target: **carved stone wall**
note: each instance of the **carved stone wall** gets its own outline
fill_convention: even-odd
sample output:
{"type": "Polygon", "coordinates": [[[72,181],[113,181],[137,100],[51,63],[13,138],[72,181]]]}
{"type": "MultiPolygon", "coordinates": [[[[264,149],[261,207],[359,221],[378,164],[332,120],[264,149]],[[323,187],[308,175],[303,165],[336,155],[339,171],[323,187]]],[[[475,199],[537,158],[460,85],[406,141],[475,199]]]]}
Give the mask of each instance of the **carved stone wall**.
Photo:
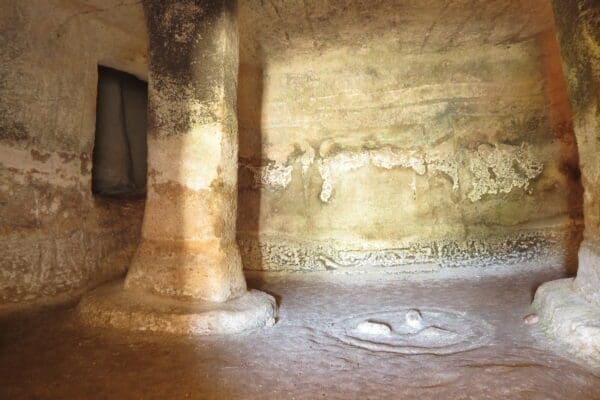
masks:
{"type": "Polygon", "coordinates": [[[255,271],[287,271],[291,270],[312,271],[368,272],[374,268],[378,270],[396,273],[404,271],[418,271],[407,267],[417,265],[428,266],[423,271],[435,272],[444,269],[462,267],[475,267],[483,271],[488,267],[533,262],[537,260],[553,260],[564,265],[571,265],[577,249],[568,243],[576,242],[578,235],[577,231],[563,232],[554,229],[544,230],[522,231],[509,235],[497,235],[487,238],[476,238],[465,240],[445,239],[435,240],[419,239],[401,242],[369,243],[351,245],[341,241],[314,241],[276,235],[260,235],[256,237],[244,236],[240,241],[241,250],[252,262],[245,268],[255,271]]]}
{"type": "Polygon", "coordinates": [[[600,3],[588,0],[578,0],[570,2],[553,1],[555,10],[563,63],[573,112],[573,120],[581,161],[582,183],[584,187],[584,210],[585,224],[584,239],[579,254],[579,268],[576,280],[576,286],[587,299],[600,306],[600,148],[600,3]]]}
{"type": "Polygon", "coordinates": [[[573,123],[580,153],[582,180],[584,191],[584,238],[578,253],[579,266],[576,277],[557,280],[545,283],[537,289],[533,305],[540,315],[540,324],[544,332],[555,340],[568,352],[584,359],[595,367],[600,367],[600,267],[600,89],[600,3],[593,0],[582,0],[564,1],[554,0],[553,4],[555,12],[561,53],[573,114],[573,123]]]}
{"type": "MultiPolygon", "coordinates": [[[[246,270],[362,269],[404,270],[411,265],[432,265],[442,268],[503,263],[512,265],[542,255],[558,255],[565,265],[572,263],[581,228],[581,190],[578,157],[549,0],[526,1],[348,0],[264,1],[239,1],[240,65],[238,91],[239,151],[240,156],[237,231],[246,270]]],[[[114,0],[8,1],[3,4],[0,18],[0,152],[0,303],[6,308],[73,296],[98,282],[126,271],[139,235],[143,206],[141,202],[118,203],[94,199],[91,194],[91,169],[98,63],[145,78],[147,69],[145,25],[141,3],[114,0]]],[[[585,180],[594,183],[593,135],[580,138],[585,180]]],[[[587,200],[588,227],[597,222],[594,197],[587,200]]],[[[172,107],[162,117],[181,123],[181,107],[172,107]]],[[[192,185],[202,183],[207,177],[199,173],[189,174],[192,185]]],[[[173,145],[192,157],[196,147],[173,145]]],[[[180,210],[164,210],[165,216],[182,215],[180,210]]],[[[182,227],[170,220],[176,234],[182,227]]],[[[199,113],[206,104],[193,103],[199,113]]],[[[180,26],[182,34],[194,27],[180,26]]],[[[201,223],[189,217],[186,224],[201,223]]]]}
{"type": "Polygon", "coordinates": [[[116,201],[93,198],[91,188],[92,150],[94,141],[97,76],[98,63],[109,66],[146,78],[146,44],[141,5],[128,5],[115,1],[9,1],[3,1],[0,16],[0,308],[0,312],[66,300],[100,282],[125,272],[138,239],[143,211],[143,200],[124,200],[116,201]]]}
{"type": "Polygon", "coordinates": [[[514,263],[538,255],[562,252],[564,263],[573,265],[581,228],[581,193],[576,145],[549,0],[521,3],[503,0],[466,5],[460,1],[307,1],[296,4],[275,0],[267,2],[252,1],[240,2],[240,70],[238,104],[240,132],[240,180],[238,234],[247,270],[288,270],[385,267],[432,262],[441,267],[477,264],[514,263]]]}

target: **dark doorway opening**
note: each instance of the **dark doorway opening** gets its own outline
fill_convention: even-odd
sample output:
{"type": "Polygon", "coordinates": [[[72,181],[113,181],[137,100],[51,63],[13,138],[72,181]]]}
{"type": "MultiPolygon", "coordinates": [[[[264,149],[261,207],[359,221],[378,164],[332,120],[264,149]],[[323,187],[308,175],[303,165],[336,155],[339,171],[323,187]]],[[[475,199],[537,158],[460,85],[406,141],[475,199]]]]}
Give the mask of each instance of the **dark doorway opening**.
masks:
{"type": "Polygon", "coordinates": [[[147,117],[147,102],[148,94],[147,83],[129,74],[106,67],[100,66],[98,70],[98,82],[95,143],[93,153],[92,184],[92,192],[96,195],[114,197],[136,197],[145,196],[146,190],[147,156],[147,139],[146,135],[147,117]]]}

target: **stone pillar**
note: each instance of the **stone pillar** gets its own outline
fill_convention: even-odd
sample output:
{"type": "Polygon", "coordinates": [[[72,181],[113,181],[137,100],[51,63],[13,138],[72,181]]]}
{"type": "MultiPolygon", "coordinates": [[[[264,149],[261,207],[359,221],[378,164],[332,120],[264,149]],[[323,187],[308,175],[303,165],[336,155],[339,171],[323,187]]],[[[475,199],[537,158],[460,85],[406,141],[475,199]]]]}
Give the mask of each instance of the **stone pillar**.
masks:
{"type": "MultiPolygon", "coordinates": [[[[238,65],[238,43],[235,0],[143,0],[149,34],[149,81],[148,190],[141,242],[119,297],[135,298],[136,310],[126,307],[130,320],[136,321],[134,328],[199,333],[231,333],[273,322],[275,303],[272,297],[257,291],[247,291],[236,239],[238,149],[236,104],[238,65]],[[166,300],[179,308],[175,316],[168,307],[149,305],[166,300]]],[[[80,308],[94,309],[87,315],[100,313],[98,307],[85,300],[80,308]]]]}
{"type": "Polygon", "coordinates": [[[241,295],[246,289],[239,252],[235,240],[237,192],[237,129],[236,106],[238,60],[238,43],[234,1],[168,1],[148,0],[144,2],[150,41],[148,161],[148,190],[141,244],[126,280],[126,287],[137,287],[172,296],[213,301],[224,301],[241,295]]]}
{"type": "Polygon", "coordinates": [[[573,117],[573,123],[578,146],[584,194],[584,239],[579,250],[579,269],[576,279],[565,279],[546,283],[537,290],[534,305],[540,314],[543,330],[568,346],[570,350],[600,366],[600,49],[600,4],[595,0],[553,0],[553,5],[561,52],[564,73],[566,77],[573,117]]]}

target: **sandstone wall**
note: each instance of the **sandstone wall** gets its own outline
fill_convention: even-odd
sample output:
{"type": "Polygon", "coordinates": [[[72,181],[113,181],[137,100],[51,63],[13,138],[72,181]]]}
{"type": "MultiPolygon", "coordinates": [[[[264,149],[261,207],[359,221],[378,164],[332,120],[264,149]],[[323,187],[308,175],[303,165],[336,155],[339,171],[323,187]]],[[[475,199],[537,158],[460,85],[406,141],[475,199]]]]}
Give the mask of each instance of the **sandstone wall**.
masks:
{"type": "Polygon", "coordinates": [[[600,304],[600,100],[600,3],[590,0],[567,1],[553,1],[560,43],[560,47],[573,113],[573,122],[579,149],[582,180],[584,188],[584,208],[585,226],[584,237],[579,256],[580,263],[576,283],[589,300],[600,304]]]}
{"type": "Polygon", "coordinates": [[[406,265],[426,263],[439,267],[523,262],[549,254],[559,256],[559,263],[571,264],[577,250],[581,203],[577,152],[549,1],[367,1],[355,0],[288,2],[240,1],[240,74],[238,100],[240,146],[240,180],[238,234],[246,270],[367,269],[406,270],[406,265]]]}
{"type": "MultiPolygon", "coordinates": [[[[248,0],[239,2],[240,50],[238,109],[240,147],[238,237],[246,270],[344,269],[406,271],[411,264],[437,268],[514,264],[548,255],[557,256],[556,263],[571,265],[580,239],[581,197],[577,152],[549,1],[467,0],[344,0],[270,1],[248,0]]],[[[90,0],[4,1],[0,15],[0,244],[0,301],[4,309],[73,296],[96,283],[125,271],[139,236],[143,205],[139,202],[112,202],[92,198],[90,187],[98,63],[145,77],[147,68],[145,27],[141,5],[136,2],[90,0]]],[[[586,187],[594,188],[594,141],[592,133],[579,134],[586,187]]],[[[600,217],[592,188],[586,192],[587,237],[592,239],[600,217]]],[[[596,132],[593,108],[575,106],[576,124],[583,123],[587,132],[596,132]]],[[[567,69],[570,86],[575,78],[567,69]]],[[[583,47],[576,57],[587,56],[583,47]]]]}
{"type": "Polygon", "coordinates": [[[98,63],[113,67],[145,78],[147,72],[146,43],[141,5],[115,1],[81,1],[7,0],[2,2],[0,19],[0,311],[65,300],[74,296],[89,287],[125,271],[138,239],[143,211],[143,201],[115,201],[96,199],[91,194],[91,160],[94,138],[98,63]]]}

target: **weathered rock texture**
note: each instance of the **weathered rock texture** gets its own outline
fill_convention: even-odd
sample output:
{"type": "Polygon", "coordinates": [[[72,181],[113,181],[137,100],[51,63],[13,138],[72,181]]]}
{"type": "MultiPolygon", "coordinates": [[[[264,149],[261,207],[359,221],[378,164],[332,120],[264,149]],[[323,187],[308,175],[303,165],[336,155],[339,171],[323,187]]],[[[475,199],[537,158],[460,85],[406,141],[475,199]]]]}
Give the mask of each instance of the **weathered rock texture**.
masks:
{"type": "Polygon", "coordinates": [[[13,400],[44,399],[226,399],[247,400],[268,399],[337,400],[360,399],[427,399],[600,400],[600,377],[597,371],[584,367],[571,358],[555,353],[545,338],[536,334],[537,327],[524,324],[520,317],[527,314],[532,288],[555,274],[546,272],[518,277],[456,282],[452,284],[402,282],[389,275],[369,281],[362,276],[343,276],[332,274],[289,274],[283,279],[262,283],[260,287],[282,296],[281,321],[270,331],[261,330],[238,336],[206,339],[130,332],[120,333],[86,330],[68,325],[72,314],[68,311],[46,313],[37,317],[3,323],[0,330],[3,351],[0,360],[0,398],[13,400]],[[422,329],[405,324],[410,306],[419,307],[422,329]],[[354,332],[366,320],[384,328],[381,332],[354,332]]]}
{"type": "MultiPolygon", "coordinates": [[[[453,271],[447,267],[504,265],[550,255],[569,265],[579,243],[581,200],[577,152],[549,1],[467,0],[340,0],[272,1],[244,0],[238,5],[240,64],[233,49],[238,42],[232,19],[195,1],[157,2],[149,11],[163,15],[150,21],[156,51],[152,58],[150,133],[148,212],[144,224],[144,237],[126,285],[170,296],[221,301],[245,292],[233,227],[237,213],[237,235],[244,267],[249,270],[404,269],[422,263],[453,271]],[[239,169],[232,161],[237,159],[236,110],[239,121],[239,169]],[[208,15],[214,17],[208,26],[197,22],[208,15]]],[[[143,205],[138,202],[115,203],[93,199],[90,188],[97,64],[101,64],[144,77],[148,69],[146,23],[141,3],[133,0],[6,0],[0,14],[0,235],[0,300],[6,307],[75,295],[91,285],[124,272],[139,236],[143,205]]],[[[594,139],[583,144],[586,183],[595,181],[594,139]]],[[[588,226],[600,220],[597,201],[588,198],[588,226]]],[[[594,119],[582,119],[593,132],[594,119]]],[[[593,279],[577,280],[580,287],[593,279]]]]}
{"type": "Polygon", "coordinates": [[[223,303],[195,302],[164,297],[133,289],[125,289],[118,283],[101,287],[83,298],[78,307],[79,319],[88,326],[104,328],[109,327],[125,328],[131,331],[151,331],[183,335],[197,335],[234,334],[275,324],[274,312],[276,306],[274,299],[268,294],[255,290],[251,290],[241,296],[223,303]]]}
{"type": "Polygon", "coordinates": [[[233,1],[194,1],[172,2],[146,1],[145,8],[150,39],[149,126],[148,193],[141,244],[127,278],[127,286],[143,287],[162,294],[214,301],[221,301],[240,296],[246,289],[239,252],[235,239],[235,226],[237,195],[237,134],[236,97],[238,54],[237,24],[233,1]]]}
{"type": "Polygon", "coordinates": [[[394,267],[430,261],[441,267],[477,263],[482,266],[528,259],[553,252],[564,263],[572,262],[577,247],[581,205],[577,152],[549,1],[382,1],[363,0],[286,2],[241,1],[241,58],[238,109],[240,125],[240,203],[238,231],[245,267],[254,270],[280,270],[394,267]]]}
{"type": "Polygon", "coordinates": [[[97,76],[98,64],[108,65],[134,74],[143,79],[147,70],[145,31],[141,6],[118,1],[89,1],[2,0],[0,19],[0,312],[69,299],[97,283],[125,272],[138,241],[143,211],[143,201],[113,201],[94,198],[91,191],[92,150],[94,141],[97,76]]]}
{"type": "Polygon", "coordinates": [[[558,0],[553,2],[560,42],[560,49],[569,91],[569,96],[573,114],[573,122],[580,153],[582,179],[585,192],[584,197],[584,212],[585,222],[584,239],[579,250],[579,269],[576,278],[547,283],[538,290],[534,304],[542,313],[542,321],[547,332],[568,344],[571,350],[589,358],[600,366],[600,4],[595,1],[582,0],[567,2],[558,0]]]}
{"type": "Polygon", "coordinates": [[[144,0],[144,7],[149,33],[149,85],[148,190],[141,242],[127,276],[124,289],[94,292],[79,305],[82,319],[92,324],[106,324],[137,330],[151,330],[198,334],[218,334],[233,333],[274,323],[275,301],[270,295],[247,291],[236,235],[238,150],[236,105],[237,93],[238,50],[236,0],[188,0],[173,2],[158,0],[144,0]]]}

